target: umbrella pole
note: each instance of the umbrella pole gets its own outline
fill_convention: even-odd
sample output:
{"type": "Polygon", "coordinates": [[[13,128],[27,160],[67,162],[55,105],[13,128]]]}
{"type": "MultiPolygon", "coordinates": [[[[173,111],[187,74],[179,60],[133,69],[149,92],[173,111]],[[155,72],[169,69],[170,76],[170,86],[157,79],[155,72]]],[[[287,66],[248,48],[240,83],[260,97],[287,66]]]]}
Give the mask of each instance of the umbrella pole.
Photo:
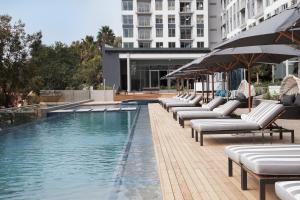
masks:
{"type": "Polygon", "coordinates": [[[202,95],[203,101],[205,99],[204,96],[204,83],[203,76],[201,76],[202,90],[202,95]]]}
{"type": "Polygon", "coordinates": [[[248,104],[249,112],[251,112],[251,106],[252,108],[251,101],[251,72],[249,64],[248,67],[248,71],[247,69],[248,73],[248,96],[249,94],[248,100],[248,104]]]}
{"type": "Polygon", "coordinates": [[[215,97],[215,93],[214,82],[214,72],[212,75],[212,99],[216,98],[215,97]]]}
{"type": "Polygon", "coordinates": [[[205,76],[207,77],[207,86],[206,84],[207,88],[206,86],[207,90],[207,97],[206,101],[209,102],[209,94],[210,88],[209,87],[210,83],[209,79],[209,75],[205,76]]]}

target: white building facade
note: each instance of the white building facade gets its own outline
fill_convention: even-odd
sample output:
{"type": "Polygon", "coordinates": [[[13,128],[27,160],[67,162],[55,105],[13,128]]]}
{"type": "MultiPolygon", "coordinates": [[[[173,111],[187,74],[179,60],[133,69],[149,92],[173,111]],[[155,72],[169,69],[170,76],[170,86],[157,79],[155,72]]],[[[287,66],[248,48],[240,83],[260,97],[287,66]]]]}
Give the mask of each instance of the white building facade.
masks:
{"type": "Polygon", "coordinates": [[[239,33],[248,29],[279,13],[289,7],[297,3],[297,0],[221,0],[221,31],[223,40],[231,38],[239,33]]]}
{"type": "Polygon", "coordinates": [[[220,24],[218,18],[219,18],[220,0],[122,0],[123,41],[123,47],[126,48],[208,48],[220,42],[220,24]]]}

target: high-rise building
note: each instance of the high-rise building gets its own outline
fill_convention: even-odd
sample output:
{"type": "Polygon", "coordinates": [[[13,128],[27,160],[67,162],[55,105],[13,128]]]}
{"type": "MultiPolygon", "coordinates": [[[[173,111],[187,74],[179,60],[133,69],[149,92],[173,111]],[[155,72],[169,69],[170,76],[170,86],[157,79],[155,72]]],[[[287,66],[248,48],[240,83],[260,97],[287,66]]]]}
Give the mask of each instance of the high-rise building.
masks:
{"type": "MultiPolygon", "coordinates": [[[[232,37],[243,31],[247,30],[287,8],[297,3],[297,0],[120,0],[122,7],[123,48],[113,48],[107,47],[103,49],[103,74],[107,85],[114,86],[120,90],[135,91],[139,91],[155,89],[159,90],[175,88],[176,83],[176,79],[161,79],[162,77],[185,64],[208,53],[217,44],[224,40],[232,37]]],[[[239,83],[245,76],[242,70],[237,70],[230,73],[231,89],[235,89],[239,83]]],[[[295,65],[296,61],[291,62],[287,61],[285,65],[287,74],[291,65],[295,65]]],[[[223,78],[222,74],[218,74],[215,79],[216,83],[216,88],[219,89],[217,85],[223,78]]]]}
{"type": "Polygon", "coordinates": [[[222,40],[227,39],[232,37],[236,35],[242,31],[244,31],[279,13],[289,7],[297,3],[297,0],[221,0],[221,26],[222,40]]]}
{"type": "Polygon", "coordinates": [[[220,41],[220,32],[218,20],[219,0],[122,0],[122,13],[123,35],[123,47],[126,48],[130,47],[139,48],[207,48],[214,45],[220,41]]]}

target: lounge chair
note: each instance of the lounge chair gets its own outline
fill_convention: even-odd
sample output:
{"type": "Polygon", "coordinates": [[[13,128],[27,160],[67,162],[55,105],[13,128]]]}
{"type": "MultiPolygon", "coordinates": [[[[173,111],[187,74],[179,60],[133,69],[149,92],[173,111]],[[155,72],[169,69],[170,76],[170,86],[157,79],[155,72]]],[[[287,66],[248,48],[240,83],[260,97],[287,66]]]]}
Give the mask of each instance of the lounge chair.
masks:
{"type": "Polygon", "coordinates": [[[299,152],[293,154],[289,153],[283,154],[284,153],[276,154],[260,154],[262,153],[245,154],[241,156],[241,184],[242,190],[247,190],[247,177],[248,173],[252,175],[259,183],[259,200],[265,200],[265,190],[266,184],[273,184],[276,182],[281,181],[300,180],[300,157],[299,152]]]}
{"type": "Polygon", "coordinates": [[[207,104],[205,104],[199,107],[195,106],[184,107],[182,106],[176,107],[172,107],[171,111],[173,112],[173,117],[176,121],[177,119],[177,113],[180,111],[211,111],[215,108],[222,104],[224,101],[225,100],[221,97],[216,97],[207,104]]]}
{"type": "Polygon", "coordinates": [[[173,99],[168,99],[164,101],[162,101],[162,105],[165,109],[167,103],[171,103],[184,102],[188,101],[194,98],[195,96],[196,95],[187,94],[182,97],[177,98],[173,99]]]}
{"type": "Polygon", "coordinates": [[[181,111],[177,112],[177,115],[179,120],[179,124],[184,128],[184,123],[186,120],[197,119],[209,119],[224,118],[228,118],[228,114],[229,116],[240,104],[240,102],[236,100],[232,100],[225,103],[225,104],[213,109],[212,111],[181,111]]]}
{"type": "Polygon", "coordinates": [[[275,185],[275,191],[278,197],[282,200],[299,200],[300,198],[300,181],[286,181],[284,182],[276,182],[275,185]]]}
{"type": "Polygon", "coordinates": [[[200,135],[200,145],[203,146],[203,136],[210,134],[229,134],[254,133],[259,132],[263,134],[268,132],[268,133],[272,134],[276,132],[280,133],[280,138],[282,138],[282,133],[287,132],[291,134],[292,143],[294,143],[294,131],[292,130],[285,129],[277,125],[275,122],[285,111],[284,106],[280,104],[270,103],[266,103],[264,102],[259,105],[251,112],[247,114],[242,115],[240,119],[215,119],[191,120],[192,133],[192,137],[194,137],[194,132],[196,141],[198,141],[198,132],[200,135]]]}
{"type": "Polygon", "coordinates": [[[225,152],[228,157],[228,175],[231,177],[233,174],[233,168],[232,164],[235,163],[241,167],[242,174],[241,181],[241,188],[246,191],[247,187],[247,171],[251,172],[255,178],[259,180],[260,186],[260,198],[263,199],[265,198],[265,184],[271,184],[279,180],[286,180],[286,178],[293,179],[295,174],[300,173],[300,166],[296,163],[300,163],[300,145],[285,145],[279,144],[281,145],[234,145],[226,147],[225,152]],[[293,174],[290,178],[285,175],[290,175],[293,174]],[[297,169],[294,168],[298,165],[297,169]],[[275,178],[272,174],[276,175],[275,178]]]}
{"type": "Polygon", "coordinates": [[[198,105],[202,98],[202,96],[197,96],[191,100],[178,102],[170,102],[165,104],[165,107],[169,113],[170,108],[175,107],[183,107],[181,106],[189,107],[193,107],[198,105]]]}
{"type": "Polygon", "coordinates": [[[165,102],[175,100],[180,100],[178,99],[183,98],[189,94],[185,93],[181,93],[183,94],[179,94],[174,97],[170,98],[163,98],[159,99],[160,104],[163,104],[165,102]]]}

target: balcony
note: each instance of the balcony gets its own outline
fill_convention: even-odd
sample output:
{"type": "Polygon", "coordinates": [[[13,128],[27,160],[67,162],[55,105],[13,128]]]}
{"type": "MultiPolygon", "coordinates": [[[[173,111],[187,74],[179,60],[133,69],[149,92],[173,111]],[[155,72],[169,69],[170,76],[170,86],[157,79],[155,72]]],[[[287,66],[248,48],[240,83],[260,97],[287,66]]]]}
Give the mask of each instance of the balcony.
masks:
{"type": "Polygon", "coordinates": [[[152,13],[151,9],[151,5],[147,3],[148,4],[142,3],[138,3],[137,8],[137,14],[150,14],[152,13]]]}

